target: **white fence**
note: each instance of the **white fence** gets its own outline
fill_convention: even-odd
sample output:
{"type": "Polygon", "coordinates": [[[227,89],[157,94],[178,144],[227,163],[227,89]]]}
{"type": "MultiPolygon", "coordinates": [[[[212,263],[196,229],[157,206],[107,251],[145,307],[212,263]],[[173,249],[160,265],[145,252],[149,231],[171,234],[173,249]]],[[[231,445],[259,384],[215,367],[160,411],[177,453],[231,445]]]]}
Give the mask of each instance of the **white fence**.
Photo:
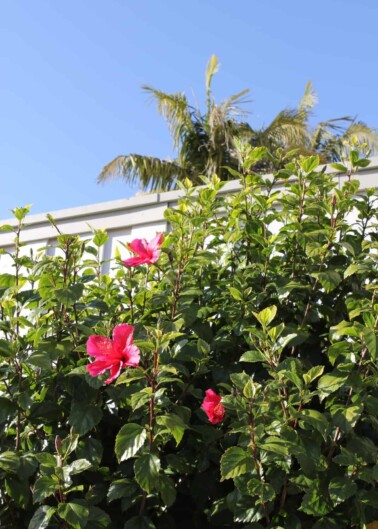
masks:
{"type": "MultiPolygon", "coordinates": [[[[106,228],[110,239],[103,248],[102,259],[109,259],[114,255],[117,242],[127,243],[136,238],[151,238],[158,232],[163,232],[167,230],[167,223],[164,218],[164,210],[175,205],[182,194],[181,190],[168,192],[143,194],[132,198],[61,210],[51,212],[59,228],[62,233],[79,235],[83,240],[92,236],[90,227],[97,229],[106,228]]],[[[49,247],[48,251],[49,255],[54,255],[54,244],[56,240],[57,232],[47,219],[46,214],[34,214],[27,216],[27,225],[23,230],[20,240],[26,244],[22,248],[22,254],[30,254],[30,250],[35,251],[43,247],[49,247]]],[[[357,176],[363,189],[374,187],[378,189],[378,156],[372,158],[370,166],[360,171],[357,176]]],[[[0,249],[11,251],[15,234],[11,232],[0,232],[0,249]]],[[[0,254],[0,273],[11,272],[11,260],[8,254],[0,254]]],[[[230,181],[223,188],[221,192],[225,194],[232,193],[240,189],[240,184],[236,181],[230,181]]],[[[329,172],[334,172],[340,187],[346,177],[329,168],[329,172]]],[[[4,224],[16,225],[15,219],[7,219],[0,222],[0,226],[4,224]]]]}

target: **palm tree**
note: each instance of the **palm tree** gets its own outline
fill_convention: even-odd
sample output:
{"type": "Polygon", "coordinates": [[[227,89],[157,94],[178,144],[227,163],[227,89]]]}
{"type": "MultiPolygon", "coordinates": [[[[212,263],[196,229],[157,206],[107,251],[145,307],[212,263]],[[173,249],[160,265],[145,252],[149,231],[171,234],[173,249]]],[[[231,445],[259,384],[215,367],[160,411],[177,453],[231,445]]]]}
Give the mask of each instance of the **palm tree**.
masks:
{"type": "Polygon", "coordinates": [[[173,161],[136,154],[122,155],[117,157],[103,168],[98,178],[100,182],[105,181],[113,177],[120,177],[130,184],[139,182],[145,190],[172,189],[178,180],[188,177],[196,184],[200,183],[199,175],[203,174],[210,175],[216,172],[221,178],[228,179],[228,174],[224,166],[237,168],[238,162],[233,149],[233,137],[240,135],[247,125],[239,119],[247,115],[239,106],[246,102],[245,97],[249,90],[244,90],[228,98],[217,105],[212,95],[211,86],[212,78],[219,68],[219,63],[217,58],[214,54],[208,63],[206,71],[206,111],[203,115],[200,110],[190,104],[184,93],[169,94],[149,86],[143,86],[143,90],[147,92],[157,104],[158,111],[166,120],[178,155],[173,161]]]}
{"type": "MultiPolygon", "coordinates": [[[[297,108],[281,110],[270,124],[259,129],[255,129],[245,121],[247,114],[240,106],[248,101],[245,97],[249,90],[244,90],[226,99],[220,103],[216,103],[211,90],[212,79],[219,69],[218,57],[212,55],[206,69],[206,109],[204,113],[198,108],[190,104],[185,94],[181,92],[170,94],[149,86],[142,87],[156,103],[158,111],[167,122],[177,155],[173,161],[137,154],[131,154],[118,156],[103,168],[98,178],[99,183],[115,177],[121,178],[128,184],[140,183],[144,190],[168,190],[176,187],[176,182],[188,178],[195,184],[201,184],[200,174],[210,176],[215,173],[223,180],[232,178],[227,168],[238,169],[239,159],[234,143],[234,138],[250,143],[253,147],[265,147],[267,151],[274,154],[279,148],[285,152],[295,150],[301,154],[311,154],[318,153],[323,162],[340,160],[345,149],[345,143],[353,136],[367,143],[372,150],[378,150],[378,136],[374,130],[348,116],[321,122],[312,130],[309,122],[317,97],[311,83],[307,84],[305,92],[297,108]]],[[[256,164],[253,169],[260,172],[270,172],[276,167],[268,157],[256,164]]]]}
{"type": "MultiPolygon", "coordinates": [[[[296,155],[311,155],[318,154],[322,163],[337,162],[346,156],[348,151],[348,146],[354,137],[359,144],[366,143],[368,149],[373,153],[378,151],[378,135],[376,131],[357,119],[349,116],[327,120],[319,123],[313,128],[310,123],[313,109],[318,100],[316,93],[311,82],[308,82],[303,96],[297,108],[284,110],[279,113],[268,126],[260,129],[254,129],[250,126],[248,135],[248,141],[253,147],[260,146],[266,147],[269,152],[274,153],[280,148],[284,152],[295,151],[296,155]]],[[[253,168],[256,172],[270,172],[277,168],[276,162],[266,158],[257,163],[253,168]]]]}

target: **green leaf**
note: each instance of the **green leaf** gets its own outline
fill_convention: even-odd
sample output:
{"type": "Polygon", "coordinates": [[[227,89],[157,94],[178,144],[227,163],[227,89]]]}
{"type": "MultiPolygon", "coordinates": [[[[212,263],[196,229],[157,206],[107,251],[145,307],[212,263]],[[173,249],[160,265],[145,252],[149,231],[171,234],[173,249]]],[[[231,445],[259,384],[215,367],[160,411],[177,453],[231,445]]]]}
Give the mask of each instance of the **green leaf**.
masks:
{"type": "Polygon", "coordinates": [[[338,163],[332,163],[331,166],[334,169],[342,173],[347,174],[348,170],[346,166],[342,164],[338,163]]]}
{"type": "Polygon", "coordinates": [[[29,212],[32,206],[31,204],[24,207],[17,207],[11,210],[16,219],[20,221],[24,220],[24,219],[29,212]]]}
{"type": "Polygon", "coordinates": [[[324,414],[316,410],[310,409],[302,409],[298,415],[300,420],[314,428],[319,431],[325,439],[327,431],[328,430],[329,424],[324,414]]]}
{"type": "Polygon", "coordinates": [[[7,358],[15,356],[10,343],[8,340],[0,339],[0,357],[7,358]]]}
{"type": "Polygon", "coordinates": [[[135,462],[134,467],[135,479],[142,489],[149,493],[156,489],[158,484],[160,468],[160,460],[156,455],[151,453],[141,455],[135,462]]]}
{"type": "Polygon", "coordinates": [[[30,488],[29,483],[27,479],[20,479],[19,477],[12,475],[8,475],[5,480],[5,489],[8,496],[12,498],[16,505],[23,509],[27,509],[30,501],[30,488]]]}
{"type": "Polygon", "coordinates": [[[350,432],[356,424],[362,413],[363,409],[363,404],[357,404],[359,405],[350,406],[345,408],[341,408],[337,410],[333,417],[333,420],[336,425],[340,427],[342,431],[346,432],[350,432]]]}
{"type": "Polygon", "coordinates": [[[96,246],[100,247],[107,243],[109,239],[109,238],[105,230],[95,230],[95,234],[93,238],[93,242],[96,246]]]}
{"type": "Polygon", "coordinates": [[[306,385],[308,385],[312,382],[317,378],[322,375],[324,370],[324,366],[322,365],[317,365],[319,366],[315,366],[309,370],[306,374],[303,374],[303,378],[306,385]]]}
{"type": "Polygon", "coordinates": [[[168,414],[170,415],[161,416],[157,418],[157,423],[165,427],[168,431],[174,438],[176,442],[176,447],[181,441],[185,431],[188,427],[178,415],[174,414],[168,414]]]}
{"type": "Polygon", "coordinates": [[[310,156],[299,161],[300,165],[304,172],[309,173],[318,167],[320,163],[320,160],[318,155],[314,155],[316,156],[310,156]]]}
{"type": "Polygon", "coordinates": [[[286,441],[274,436],[272,436],[265,439],[264,442],[258,444],[258,446],[262,449],[266,451],[271,452],[278,454],[282,456],[287,456],[289,452],[288,449],[286,441]]]}
{"type": "Polygon", "coordinates": [[[6,471],[7,472],[16,474],[18,472],[20,465],[20,458],[19,456],[16,452],[6,451],[0,454],[0,469],[2,469],[6,471]]]}
{"type": "Polygon", "coordinates": [[[69,422],[71,425],[79,435],[84,435],[87,433],[95,426],[99,423],[102,417],[102,412],[101,408],[97,405],[88,403],[84,401],[72,401],[71,412],[69,418],[69,422]]]}
{"type": "Polygon", "coordinates": [[[135,456],[142,447],[147,437],[147,433],[145,428],[138,424],[130,423],[123,426],[120,430],[116,437],[115,450],[116,455],[119,462],[124,461],[135,456]]]}
{"type": "Polygon", "coordinates": [[[332,505],[328,496],[328,491],[324,490],[321,485],[320,480],[314,480],[311,485],[309,489],[304,496],[300,509],[307,514],[317,516],[323,516],[329,513],[332,509],[332,505]]]}
{"type": "Polygon", "coordinates": [[[84,286],[83,284],[74,284],[76,285],[71,285],[67,287],[54,290],[55,296],[59,302],[67,306],[73,305],[76,302],[81,298],[83,292],[84,286]]]}
{"type": "Polygon", "coordinates": [[[357,491],[357,486],[350,478],[344,477],[338,478],[333,478],[330,483],[328,488],[330,497],[332,501],[335,506],[353,496],[357,491]]]}
{"type": "Polygon", "coordinates": [[[341,386],[342,387],[348,378],[348,374],[336,370],[331,373],[323,376],[319,379],[318,384],[318,388],[321,398],[323,398],[338,390],[341,386]]]}
{"type": "Polygon", "coordinates": [[[76,460],[66,467],[67,471],[69,475],[73,475],[81,473],[87,470],[92,467],[92,465],[88,460],[84,459],[80,459],[76,460]]]}
{"type": "Polygon", "coordinates": [[[88,529],[105,529],[110,525],[111,521],[110,516],[100,508],[96,506],[89,506],[89,514],[87,523],[85,527],[88,529]]]}
{"type": "Polygon", "coordinates": [[[156,528],[152,521],[148,517],[139,515],[133,517],[126,522],[124,526],[124,529],[156,529],[156,528]]]}
{"type": "Polygon", "coordinates": [[[116,480],[111,483],[107,494],[107,501],[109,502],[125,497],[129,497],[133,496],[138,489],[136,483],[130,479],[125,478],[116,480]]]}
{"type": "Polygon", "coordinates": [[[242,362],[254,363],[259,362],[267,362],[267,360],[262,352],[256,350],[252,350],[246,352],[241,356],[239,361],[242,362]]]}
{"type": "Polygon", "coordinates": [[[46,498],[53,494],[58,490],[59,486],[59,480],[57,476],[53,475],[49,476],[42,476],[37,479],[34,486],[33,493],[33,499],[34,503],[40,502],[46,498]]]}
{"type": "Polygon", "coordinates": [[[364,331],[364,339],[367,347],[372,359],[374,360],[376,359],[377,347],[377,341],[378,339],[374,330],[372,329],[365,328],[364,331]]]}
{"type": "Polygon", "coordinates": [[[326,293],[329,293],[333,291],[339,284],[342,280],[342,279],[339,273],[333,270],[329,270],[325,272],[321,272],[314,274],[319,280],[326,293]]]}
{"type": "Polygon", "coordinates": [[[221,480],[233,478],[251,471],[253,468],[253,463],[251,453],[240,447],[235,446],[228,448],[221,458],[221,480]]]}
{"type": "Polygon", "coordinates": [[[9,417],[13,414],[16,408],[15,404],[7,398],[5,397],[0,397],[0,424],[1,424],[7,421],[9,417]]]}
{"type": "Polygon", "coordinates": [[[248,488],[248,492],[253,496],[258,496],[258,503],[263,503],[271,501],[276,497],[276,493],[274,489],[271,484],[267,483],[255,478],[254,478],[249,481],[247,486],[248,488]]]}
{"type": "Polygon", "coordinates": [[[59,516],[69,524],[75,529],[83,529],[86,525],[88,520],[89,514],[89,508],[79,503],[73,501],[68,503],[59,503],[57,512],[59,516]]]}
{"type": "Polygon", "coordinates": [[[55,507],[46,506],[42,506],[35,512],[29,523],[28,529],[45,529],[49,526],[49,521],[56,511],[55,507]]]}
{"type": "Polygon", "coordinates": [[[255,317],[261,324],[264,328],[268,326],[274,319],[276,315],[277,311],[277,307],[274,305],[263,309],[260,313],[252,312],[255,317]]]}
{"type": "Polygon", "coordinates": [[[143,390],[136,392],[131,395],[131,406],[133,410],[134,411],[138,409],[147,403],[150,399],[152,394],[151,389],[152,388],[144,388],[143,390]]]}
{"type": "Polygon", "coordinates": [[[160,476],[159,485],[159,491],[163,502],[166,507],[173,505],[176,499],[176,491],[174,481],[170,478],[164,474],[160,476]]]}
{"type": "Polygon", "coordinates": [[[228,288],[231,294],[234,299],[239,301],[243,301],[243,296],[241,292],[237,289],[233,287],[229,286],[228,288]]]}

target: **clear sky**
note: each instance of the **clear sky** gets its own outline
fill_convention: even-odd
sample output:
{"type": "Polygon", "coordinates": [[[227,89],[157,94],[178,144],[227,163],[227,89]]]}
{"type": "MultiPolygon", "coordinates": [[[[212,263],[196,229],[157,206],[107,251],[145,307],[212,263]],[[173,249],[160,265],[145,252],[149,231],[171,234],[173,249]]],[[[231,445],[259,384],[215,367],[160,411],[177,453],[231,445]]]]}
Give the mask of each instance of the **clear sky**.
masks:
{"type": "Polygon", "coordinates": [[[0,8],[0,219],[8,218],[10,209],[18,205],[33,204],[32,212],[37,213],[133,196],[138,189],[130,189],[120,181],[99,186],[96,177],[104,165],[120,154],[136,153],[173,157],[172,143],[165,124],[139,87],[147,83],[167,91],[193,91],[200,105],[204,99],[204,73],[207,61],[213,52],[220,58],[221,68],[213,83],[215,96],[220,99],[247,88],[251,88],[250,121],[254,126],[269,122],[279,110],[298,103],[308,80],[312,80],[320,98],[315,117],[319,120],[355,114],[371,126],[378,127],[377,87],[378,83],[378,4],[377,0],[285,0],[183,0],[2,0],[0,8]]]}

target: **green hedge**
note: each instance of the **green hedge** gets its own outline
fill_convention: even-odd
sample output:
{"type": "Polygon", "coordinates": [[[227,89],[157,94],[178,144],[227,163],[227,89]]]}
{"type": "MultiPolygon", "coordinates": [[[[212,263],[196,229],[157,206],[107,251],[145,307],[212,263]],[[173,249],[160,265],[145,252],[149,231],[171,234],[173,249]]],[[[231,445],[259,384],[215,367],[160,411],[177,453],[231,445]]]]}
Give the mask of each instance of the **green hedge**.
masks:
{"type": "Polygon", "coordinates": [[[0,275],[0,526],[5,529],[89,529],[260,528],[311,529],[362,528],[378,517],[377,462],[378,416],[377,366],[378,281],[377,197],[374,190],[359,191],[353,172],[369,163],[352,147],[350,155],[348,176],[341,188],[319,165],[317,157],[294,159],[269,180],[248,170],[266,152],[239,146],[241,162],[240,192],[230,195],[219,193],[224,184],[215,176],[198,189],[184,182],[185,195],[176,209],[167,210],[166,217],[172,229],[148,248],[145,241],[133,241],[131,253],[123,247],[111,264],[111,275],[103,275],[99,254],[108,237],[104,231],[94,231],[92,240],[82,241],[75,235],[57,233],[58,256],[36,255],[22,256],[22,229],[27,221],[28,208],[17,208],[13,273],[0,275]],[[133,267],[122,262],[133,254],[146,262],[133,267]]]}

